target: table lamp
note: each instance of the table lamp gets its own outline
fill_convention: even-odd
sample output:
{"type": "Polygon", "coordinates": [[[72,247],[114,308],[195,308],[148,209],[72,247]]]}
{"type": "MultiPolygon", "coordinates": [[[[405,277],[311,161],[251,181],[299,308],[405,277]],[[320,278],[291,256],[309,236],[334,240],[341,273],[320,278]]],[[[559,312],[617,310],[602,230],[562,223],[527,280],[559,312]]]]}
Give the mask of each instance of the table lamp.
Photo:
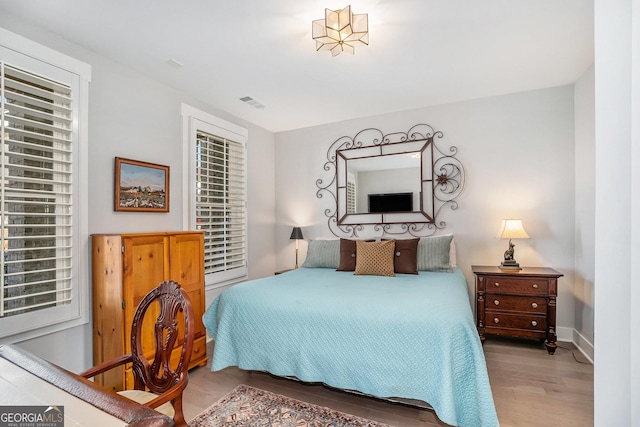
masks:
{"type": "Polygon", "coordinates": [[[303,235],[300,227],[293,227],[292,232],[290,238],[295,240],[295,269],[299,268],[298,267],[298,241],[299,239],[303,239],[303,235]]]}
{"type": "Polygon", "coordinates": [[[497,237],[503,239],[509,239],[509,246],[504,255],[504,261],[500,264],[500,268],[506,270],[519,270],[521,269],[514,256],[514,245],[511,239],[530,238],[523,227],[522,221],[519,219],[503,219],[497,237]]]}

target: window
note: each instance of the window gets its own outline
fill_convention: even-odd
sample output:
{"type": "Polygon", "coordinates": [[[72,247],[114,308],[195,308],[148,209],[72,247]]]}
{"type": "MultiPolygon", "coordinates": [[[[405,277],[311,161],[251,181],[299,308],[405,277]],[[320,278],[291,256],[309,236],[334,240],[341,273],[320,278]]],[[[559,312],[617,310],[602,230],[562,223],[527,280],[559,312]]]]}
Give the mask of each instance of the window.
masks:
{"type": "Polygon", "coordinates": [[[0,338],[31,331],[25,338],[42,334],[65,327],[63,323],[75,320],[86,322],[87,300],[81,301],[79,283],[86,283],[86,268],[78,266],[87,260],[78,256],[81,236],[87,237],[86,229],[80,229],[79,217],[86,214],[86,197],[80,198],[81,191],[76,183],[80,180],[79,154],[84,151],[80,128],[80,111],[87,100],[79,95],[82,80],[88,84],[88,66],[2,30],[3,42],[0,47],[0,166],[3,178],[0,182],[1,209],[0,222],[2,229],[0,236],[0,338]],[[62,69],[47,60],[64,61],[70,67],[62,69]],[[69,70],[75,67],[84,73],[83,77],[69,70]]]}
{"type": "Polygon", "coordinates": [[[356,214],[356,202],[357,198],[356,191],[356,185],[354,181],[355,177],[351,174],[349,174],[346,188],[347,194],[347,214],[356,214]]]}
{"type": "Polygon", "coordinates": [[[188,220],[186,225],[189,229],[204,230],[205,268],[206,285],[212,288],[247,278],[247,234],[246,169],[246,150],[247,130],[184,105],[183,106],[186,134],[185,153],[189,153],[185,171],[189,171],[185,188],[189,188],[188,195],[189,199],[185,206],[185,216],[188,220]]]}

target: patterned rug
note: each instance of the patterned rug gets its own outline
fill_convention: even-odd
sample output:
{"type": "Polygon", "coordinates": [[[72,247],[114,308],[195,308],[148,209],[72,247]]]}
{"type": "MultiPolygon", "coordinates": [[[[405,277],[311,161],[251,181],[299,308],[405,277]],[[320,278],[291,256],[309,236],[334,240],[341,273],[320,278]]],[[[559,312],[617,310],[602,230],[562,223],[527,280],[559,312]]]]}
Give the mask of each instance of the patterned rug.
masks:
{"type": "Polygon", "coordinates": [[[228,426],[243,427],[383,427],[391,427],[391,426],[311,404],[244,385],[240,385],[189,422],[190,427],[224,427],[228,426]]]}

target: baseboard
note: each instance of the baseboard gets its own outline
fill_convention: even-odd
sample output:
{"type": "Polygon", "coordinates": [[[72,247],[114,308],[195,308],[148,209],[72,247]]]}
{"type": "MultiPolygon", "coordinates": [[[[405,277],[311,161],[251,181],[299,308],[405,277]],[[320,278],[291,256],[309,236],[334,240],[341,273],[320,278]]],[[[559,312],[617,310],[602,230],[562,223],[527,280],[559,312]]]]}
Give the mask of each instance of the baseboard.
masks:
{"type": "Polygon", "coordinates": [[[574,329],[573,328],[565,327],[556,327],[556,331],[557,339],[558,341],[569,342],[573,342],[574,333],[574,329]]]}
{"type": "Polygon", "coordinates": [[[556,330],[557,336],[557,340],[563,342],[569,342],[573,343],[584,356],[593,364],[594,356],[594,349],[593,344],[586,339],[586,338],[573,328],[565,327],[558,327],[556,330]]]}
{"type": "Polygon", "coordinates": [[[576,346],[587,359],[593,364],[594,362],[594,347],[593,343],[589,342],[585,337],[578,332],[579,331],[573,330],[573,342],[576,346]]]}

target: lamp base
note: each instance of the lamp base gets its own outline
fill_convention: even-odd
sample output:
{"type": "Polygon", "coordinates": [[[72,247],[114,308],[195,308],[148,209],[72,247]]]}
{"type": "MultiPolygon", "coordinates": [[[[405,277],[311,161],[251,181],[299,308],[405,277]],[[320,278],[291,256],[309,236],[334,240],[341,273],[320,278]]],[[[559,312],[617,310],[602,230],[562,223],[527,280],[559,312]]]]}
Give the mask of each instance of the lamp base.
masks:
{"type": "Polygon", "coordinates": [[[503,270],[520,270],[522,269],[519,265],[515,260],[505,260],[500,264],[499,268],[503,270]]]}

